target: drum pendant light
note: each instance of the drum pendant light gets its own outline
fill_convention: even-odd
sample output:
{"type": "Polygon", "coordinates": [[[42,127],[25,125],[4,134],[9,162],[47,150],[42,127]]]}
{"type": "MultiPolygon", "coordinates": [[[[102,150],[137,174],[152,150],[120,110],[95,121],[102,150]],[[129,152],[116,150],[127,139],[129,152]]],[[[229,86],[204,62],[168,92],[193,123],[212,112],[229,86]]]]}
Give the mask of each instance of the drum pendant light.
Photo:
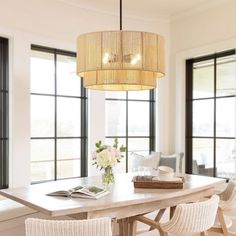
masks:
{"type": "Polygon", "coordinates": [[[120,31],[103,31],[84,34],[79,36],[77,40],[77,75],[83,78],[85,87],[89,89],[99,90],[114,91],[145,90],[154,89],[157,85],[157,79],[163,77],[165,73],[164,64],[164,40],[162,36],[153,33],[134,31],[122,31],[122,0],[120,0],[120,31]]]}

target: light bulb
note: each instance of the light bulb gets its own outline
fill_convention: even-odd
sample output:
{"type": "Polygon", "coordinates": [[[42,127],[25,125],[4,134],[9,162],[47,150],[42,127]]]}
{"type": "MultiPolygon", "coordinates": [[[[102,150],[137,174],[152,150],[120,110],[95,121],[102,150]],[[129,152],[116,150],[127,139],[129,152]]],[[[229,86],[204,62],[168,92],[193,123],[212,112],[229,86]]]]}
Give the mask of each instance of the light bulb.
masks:
{"type": "Polygon", "coordinates": [[[141,60],[141,55],[138,53],[136,56],[137,61],[138,60],[141,60]]]}
{"type": "Polygon", "coordinates": [[[103,64],[107,64],[109,61],[109,53],[105,53],[103,59],[103,64]]]}
{"type": "Polygon", "coordinates": [[[137,63],[137,59],[135,58],[134,57],[131,61],[131,64],[134,65],[137,63]]]}

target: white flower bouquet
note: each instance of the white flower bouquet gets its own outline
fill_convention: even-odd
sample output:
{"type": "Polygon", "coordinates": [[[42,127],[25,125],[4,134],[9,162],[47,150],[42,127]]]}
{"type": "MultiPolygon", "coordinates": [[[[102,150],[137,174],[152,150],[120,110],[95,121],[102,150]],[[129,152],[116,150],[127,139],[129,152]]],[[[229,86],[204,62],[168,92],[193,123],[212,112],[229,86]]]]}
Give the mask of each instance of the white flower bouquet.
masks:
{"type": "Polygon", "coordinates": [[[118,141],[117,137],[114,141],[114,145],[113,146],[103,145],[101,141],[100,141],[95,144],[96,146],[96,150],[93,154],[93,158],[94,162],[93,165],[96,165],[97,168],[100,168],[100,170],[104,170],[103,179],[103,183],[109,185],[110,183],[114,183],[114,177],[112,168],[120,162],[123,157],[122,153],[126,151],[126,147],[122,146],[118,148],[118,141]]]}

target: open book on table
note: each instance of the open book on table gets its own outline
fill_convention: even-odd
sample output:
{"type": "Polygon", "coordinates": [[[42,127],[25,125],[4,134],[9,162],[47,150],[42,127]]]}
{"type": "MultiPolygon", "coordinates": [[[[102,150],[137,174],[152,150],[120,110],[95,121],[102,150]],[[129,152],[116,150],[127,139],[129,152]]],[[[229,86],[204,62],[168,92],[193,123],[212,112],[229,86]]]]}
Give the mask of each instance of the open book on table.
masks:
{"type": "Polygon", "coordinates": [[[68,191],[64,190],[57,191],[50,193],[48,193],[47,196],[57,196],[70,197],[83,198],[94,199],[98,199],[108,194],[110,192],[102,188],[95,186],[77,186],[77,187],[67,190],[68,191]]]}

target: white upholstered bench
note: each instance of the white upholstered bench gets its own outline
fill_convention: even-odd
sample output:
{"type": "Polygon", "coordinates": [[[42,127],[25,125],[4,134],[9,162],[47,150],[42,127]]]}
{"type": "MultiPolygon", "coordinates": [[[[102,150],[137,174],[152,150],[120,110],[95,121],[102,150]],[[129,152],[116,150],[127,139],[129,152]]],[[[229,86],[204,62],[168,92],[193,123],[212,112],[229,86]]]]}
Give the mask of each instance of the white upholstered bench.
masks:
{"type": "MultiPolygon", "coordinates": [[[[35,217],[38,218],[48,219],[51,218],[30,208],[20,204],[16,202],[6,198],[0,197],[0,236],[25,236],[25,219],[35,217]]],[[[67,219],[70,217],[63,217],[63,219],[67,219]]]]}
{"type": "Polygon", "coordinates": [[[32,209],[24,206],[16,202],[9,199],[4,198],[0,198],[0,236],[13,236],[15,235],[20,236],[24,236],[24,222],[27,218],[35,215],[37,217],[38,213],[32,209]]]}

